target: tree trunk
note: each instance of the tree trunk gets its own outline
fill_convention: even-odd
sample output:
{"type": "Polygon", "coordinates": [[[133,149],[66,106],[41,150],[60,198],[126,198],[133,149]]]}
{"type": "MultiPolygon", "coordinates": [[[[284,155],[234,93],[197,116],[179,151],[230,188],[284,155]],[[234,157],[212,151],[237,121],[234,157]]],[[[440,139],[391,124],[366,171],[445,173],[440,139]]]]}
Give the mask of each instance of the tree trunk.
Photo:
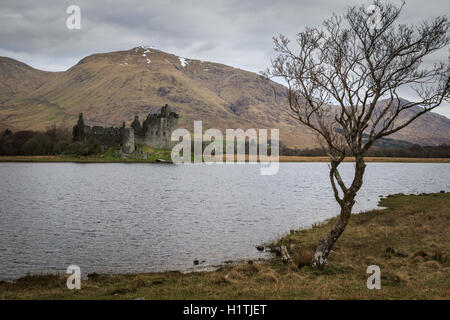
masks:
{"type": "Polygon", "coordinates": [[[320,240],[313,258],[312,268],[319,269],[326,267],[328,263],[328,257],[331,249],[342,233],[350,220],[352,208],[355,202],[354,200],[358,191],[362,185],[363,177],[366,166],[362,157],[356,157],[355,174],[351,187],[345,192],[341,206],[341,210],[336,222],[327,236],[320,240]]]}
{"type": "Polygon", "coordinates": [[[326,237],[320,240],[315,252],[313,259],[312,267],[316,269],[324,268],[328,263],[328,259],[329,253],[331,249],[337,240],[343,232],[350,219],[351,213],[351,209],[354,204],[348,203],[349,204],[344,204],[339,215],[337,220],[333,227],[326,237]]]}

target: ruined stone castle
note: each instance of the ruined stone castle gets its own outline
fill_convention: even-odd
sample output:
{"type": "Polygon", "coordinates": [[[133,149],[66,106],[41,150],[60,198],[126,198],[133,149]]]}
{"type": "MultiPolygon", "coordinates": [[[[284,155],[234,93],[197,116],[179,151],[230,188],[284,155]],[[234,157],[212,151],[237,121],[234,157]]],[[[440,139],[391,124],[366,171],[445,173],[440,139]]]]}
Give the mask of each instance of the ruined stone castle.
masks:
{"type": "Polygon", "coordinates": [[[179,115],[171,111],[167,104],[161,108],[160,113],[153,114],[149,114],[141,126],[138,115],[128,128],[124,121],[122,127],[118,128],[114,127],[88,126],[84,124],[83,114],[79,113],[79,118],[77,123],[73,128],[73,140],[78,141],[85,142],[91,137],[95,138],[98,142],[107,147],[120,146],[124,153],[133,153],[139,145],[146,146],[157,149],[171,149],[174,144],[171,140],[171,132],[176,129],[179,115]]]}

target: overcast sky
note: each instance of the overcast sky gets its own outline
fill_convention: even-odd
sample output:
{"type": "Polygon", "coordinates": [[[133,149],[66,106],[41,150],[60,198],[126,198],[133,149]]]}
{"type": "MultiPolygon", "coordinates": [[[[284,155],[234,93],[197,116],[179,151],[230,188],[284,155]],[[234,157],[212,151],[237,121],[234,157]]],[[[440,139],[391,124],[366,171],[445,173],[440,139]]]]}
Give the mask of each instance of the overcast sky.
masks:
{"type": "MultiPolygon", "coordinates": [[[[17,59],[39,69],[54,71],[67,70],[88,54],[130,49],[140,45],[146,45],[184,57],[217,62],[251,71],[258,72],[268,67],[273,56],[272,36],[284,34],[291,38],[307,26],[317,26],[333,12],[343,13],[348,6],[363,3],[369,5],[372,1],[342,0],[337,1],[325,0],[212,0],[207,1],[145,0],[110,1],[52,0],[27,1],[17,0],[0,0],[0,55],[17,59]],[[81,30],[70,30],[66,27],[67,7],[74,4],[81,8],[81,30]]],[[[401,16],[401,22],[415,23],[441,15],[448,15],[450,11],[450,0],[407,0],[401,16]]],[[[450,105],[440,106],[437,111],[450,118],[450,105]]],[[[449,49],[433,56],[433,60],[446,59],[449,49]]],[[[393,4],[399,4],[400,0],[392,0],[393,4]]]]}

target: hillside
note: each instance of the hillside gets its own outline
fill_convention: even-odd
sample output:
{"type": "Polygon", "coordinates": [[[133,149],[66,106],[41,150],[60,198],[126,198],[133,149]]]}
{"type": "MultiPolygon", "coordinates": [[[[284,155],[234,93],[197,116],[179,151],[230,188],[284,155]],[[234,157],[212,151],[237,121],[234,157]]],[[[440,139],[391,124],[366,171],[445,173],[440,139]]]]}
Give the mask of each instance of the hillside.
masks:
{"type": "MultiPolygon", "coordinates": [[[[137,47],[132,50],[90,55],[65,72],[47,72],[34,69],[13,59],[0,57],[0,129],[42,129],[53,124],[71,127],[76,121],[79,112],[83,112],[87,124],[118,126],[124,121],[131,122],[137,113],[143,119],[150,112],[155,112],[166,102],[181,115],[180,126],[191,129],[194,120],[202,120],[204,128],[280,128],[280,139],[287,145],[304,148],[316,145],[316,137],[306,128],[299,124],[287,114],[285,88],[279,84],[266,82],[256,74],[217,63],[186,59],[148,47],[137,47]],[[274,89],[277,93],[275,100],[274,89]]],[[[391,138],[422,144],[431,144],[450,143],[450,120],[432,112],[391,138]]]]}

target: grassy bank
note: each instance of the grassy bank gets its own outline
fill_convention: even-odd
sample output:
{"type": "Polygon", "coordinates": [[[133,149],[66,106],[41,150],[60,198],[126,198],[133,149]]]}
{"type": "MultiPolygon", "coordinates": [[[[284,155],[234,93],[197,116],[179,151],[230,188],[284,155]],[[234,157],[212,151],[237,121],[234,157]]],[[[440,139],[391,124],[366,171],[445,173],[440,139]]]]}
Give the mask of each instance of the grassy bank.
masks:
{"type": "MultiPolygon", "coordinates": [[[[71,155],[62,156],[0,156],[0,162],[73,162],[96,163],[112,163],[116,162],[123,163],[152,163],[157,162],[157,159],[162,159],[167,161],[171,161],[170,156],[170,151],[164,150],[149,153],[148,159],[139,159],[131,157],[127,159],[119,158],[109,154],[105,154],[85,156],[69,156],[71,155]]],[[[366,162],[393,162],[416,163],[450,163],[450,158],[412,158],[390,157],[365,157],[366,162]]],[[[279,156],[279,162],[329,162],[329,158],[324,156],[279,156]]],[[[348,156],[343,162],[354,162],[354,158],[348,156]]],[[[248,161],[248,156],[246,156],[246,161],[248,161]]]]}
{"type": "Polygon", "coordinates": [[[142,155],[136,154],[130,154],[125,158],[115,157],[115,150],[118,148],[110,148],[103,153],[83,156],[68,155],[64,155],[56,156],[58,155],[36,156],[0,156],[0,162],[66,162],[89,163],[154,163],[161,159],[167,161],[171,161],[171,150],[153,149],[144,146],[143,151],[147,153],[147,159],[142,159],[142,155]]]}
{"type": "Polygon", "coordinates": [[[319,238],[330,229],[333,219],[305,230],[293,230],[273,245],[286,245],[297,263],[289,265],[283,264],[277,256],[266,262],[245,262],[235,265],[222,267],[215,271],[184,274],[173,272],[105,276],[101,275],[91,275],[88,280],[82,281],[82,290],[69,291],[65,285],[66,275],[27,276],[12,283],[0,282],[0,299],[134,299],[141,297],[148,299],[353,299],[450,299],[450,192],[424,195],[394,195],[380,201],[387,209],[372,211],[353,216],[344,234],[338,241],[331,254],[329,268],[318,272],[305,265],[299,269],[296,264],[304,264],[309,258],[319,238]],[[366,267],[373,264],[381,268],[381,290],[368,290],[366,286],[366,267]]]}
{"type": "MultiPolygon", "coordinates": [[[[450,163],[450,158],[414,158],[392,157],[366,157],[365,160],[367,162],[397,162],[418,163],[450,163]]],[[[280,156],[280,162],[329,162],[329,158],[324,156],[311,157],[305,156],[280,156]]],[[[354,157],[346,157],[343,162],[354,162],[354,157]]]]}

